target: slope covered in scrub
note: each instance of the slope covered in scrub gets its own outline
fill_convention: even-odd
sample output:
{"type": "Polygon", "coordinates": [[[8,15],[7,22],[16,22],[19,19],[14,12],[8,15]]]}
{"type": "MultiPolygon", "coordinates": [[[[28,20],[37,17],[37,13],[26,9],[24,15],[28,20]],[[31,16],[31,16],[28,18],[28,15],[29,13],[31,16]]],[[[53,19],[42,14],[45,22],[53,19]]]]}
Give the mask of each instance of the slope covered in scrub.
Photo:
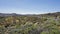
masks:
{"type": "Polygon", "coordinates": [[[60,34],[60,12],[56,12],[58,13],[51,13],[38,15],[23,15],[13,14],[15,15],[11,14],[0,14],[0,34],[60,34]],[[8,16],[5,16],[6,15],[8,16]]]}

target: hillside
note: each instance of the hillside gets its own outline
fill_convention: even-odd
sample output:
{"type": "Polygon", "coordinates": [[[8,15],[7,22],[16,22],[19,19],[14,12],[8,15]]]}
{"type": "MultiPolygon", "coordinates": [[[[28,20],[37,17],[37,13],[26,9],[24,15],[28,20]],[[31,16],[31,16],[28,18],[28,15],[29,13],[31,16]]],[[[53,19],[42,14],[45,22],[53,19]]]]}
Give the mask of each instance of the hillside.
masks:
{"type": "Polygon", "coordinates": [[[35,15],[37,14],[30,14],[32,15],[29,14],[25,15],[13,13],[12,14],[8,14],[0,13],[0,34],[60,34],[60,12],[57,12],[53,13],[41,14],[35,15]]]}

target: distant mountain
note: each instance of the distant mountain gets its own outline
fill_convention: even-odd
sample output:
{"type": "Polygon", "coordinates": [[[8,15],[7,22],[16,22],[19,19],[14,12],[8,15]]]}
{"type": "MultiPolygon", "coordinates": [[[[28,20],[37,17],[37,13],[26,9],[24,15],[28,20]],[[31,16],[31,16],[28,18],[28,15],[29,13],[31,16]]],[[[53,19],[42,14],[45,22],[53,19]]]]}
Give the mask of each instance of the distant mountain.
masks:
{"type": "Polygon", "coordinates": [[[6,13],[8,14],[4,13],[0,13],[0,16],[21,16],[20,14],[12,13],[10,14],[6,13]]]}
{"type": "Polygon", "coordinates": [[[35,15],[37,14],[27,14],[25,15],[13,13],[10,14],[6,13],[0,13],[0,16],[60,16],[60,12],[54,12],[56,13],[52,13],[42,14],[35,15]]]}
{"type": "Polygon", "coordinates": [[[52,13],[42,14],[45,16],[60,16],[60,12],[54,12],[56,13],[52,13]]]}

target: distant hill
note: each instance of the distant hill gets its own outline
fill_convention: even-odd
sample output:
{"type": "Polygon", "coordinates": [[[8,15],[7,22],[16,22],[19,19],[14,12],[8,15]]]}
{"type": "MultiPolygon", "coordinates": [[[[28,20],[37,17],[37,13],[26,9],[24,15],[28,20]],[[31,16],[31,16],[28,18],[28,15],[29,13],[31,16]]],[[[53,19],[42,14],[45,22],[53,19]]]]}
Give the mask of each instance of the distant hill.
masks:
{"type": "Polygon", "coordinates": [[[3,16],[1,17],[6,16],[22,16],[20,14],[12,13],[11,14],[5,13],[0,13],[0,16],[3,16]]]}
{"type": "Polygon", "coordinates": [[[56,12],[54,13],[53,13],[41,14],[43,16],[55,16],[53,17],[57,16],[60,16],[60,12],[56,12]]]}
{"type": "Polygon", "coordinates": [[[22,14],[10,13],[12,14],[4,13],[0,13],[0,16],[60,16],[60,12],[54,12],[56,13],[52,13],[40,14],[36,15],[38,14],[28,14],[24,15],[22,14]]]}

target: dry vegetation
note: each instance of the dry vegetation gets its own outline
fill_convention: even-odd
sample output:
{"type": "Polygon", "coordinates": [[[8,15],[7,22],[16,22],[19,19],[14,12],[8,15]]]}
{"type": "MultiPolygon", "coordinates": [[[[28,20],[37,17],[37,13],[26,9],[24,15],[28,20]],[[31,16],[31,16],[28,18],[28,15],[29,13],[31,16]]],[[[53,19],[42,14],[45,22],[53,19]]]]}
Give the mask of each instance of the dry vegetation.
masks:
{"type": "Polygon", "coordinates": [[[1,17],[0,15],[0,34],[60,34],[60,16],[58,15],[53,15],[53,16],[49,14],[48,15],[38,16],[40,17],[30,16],[13,16],[1,17]]]}

